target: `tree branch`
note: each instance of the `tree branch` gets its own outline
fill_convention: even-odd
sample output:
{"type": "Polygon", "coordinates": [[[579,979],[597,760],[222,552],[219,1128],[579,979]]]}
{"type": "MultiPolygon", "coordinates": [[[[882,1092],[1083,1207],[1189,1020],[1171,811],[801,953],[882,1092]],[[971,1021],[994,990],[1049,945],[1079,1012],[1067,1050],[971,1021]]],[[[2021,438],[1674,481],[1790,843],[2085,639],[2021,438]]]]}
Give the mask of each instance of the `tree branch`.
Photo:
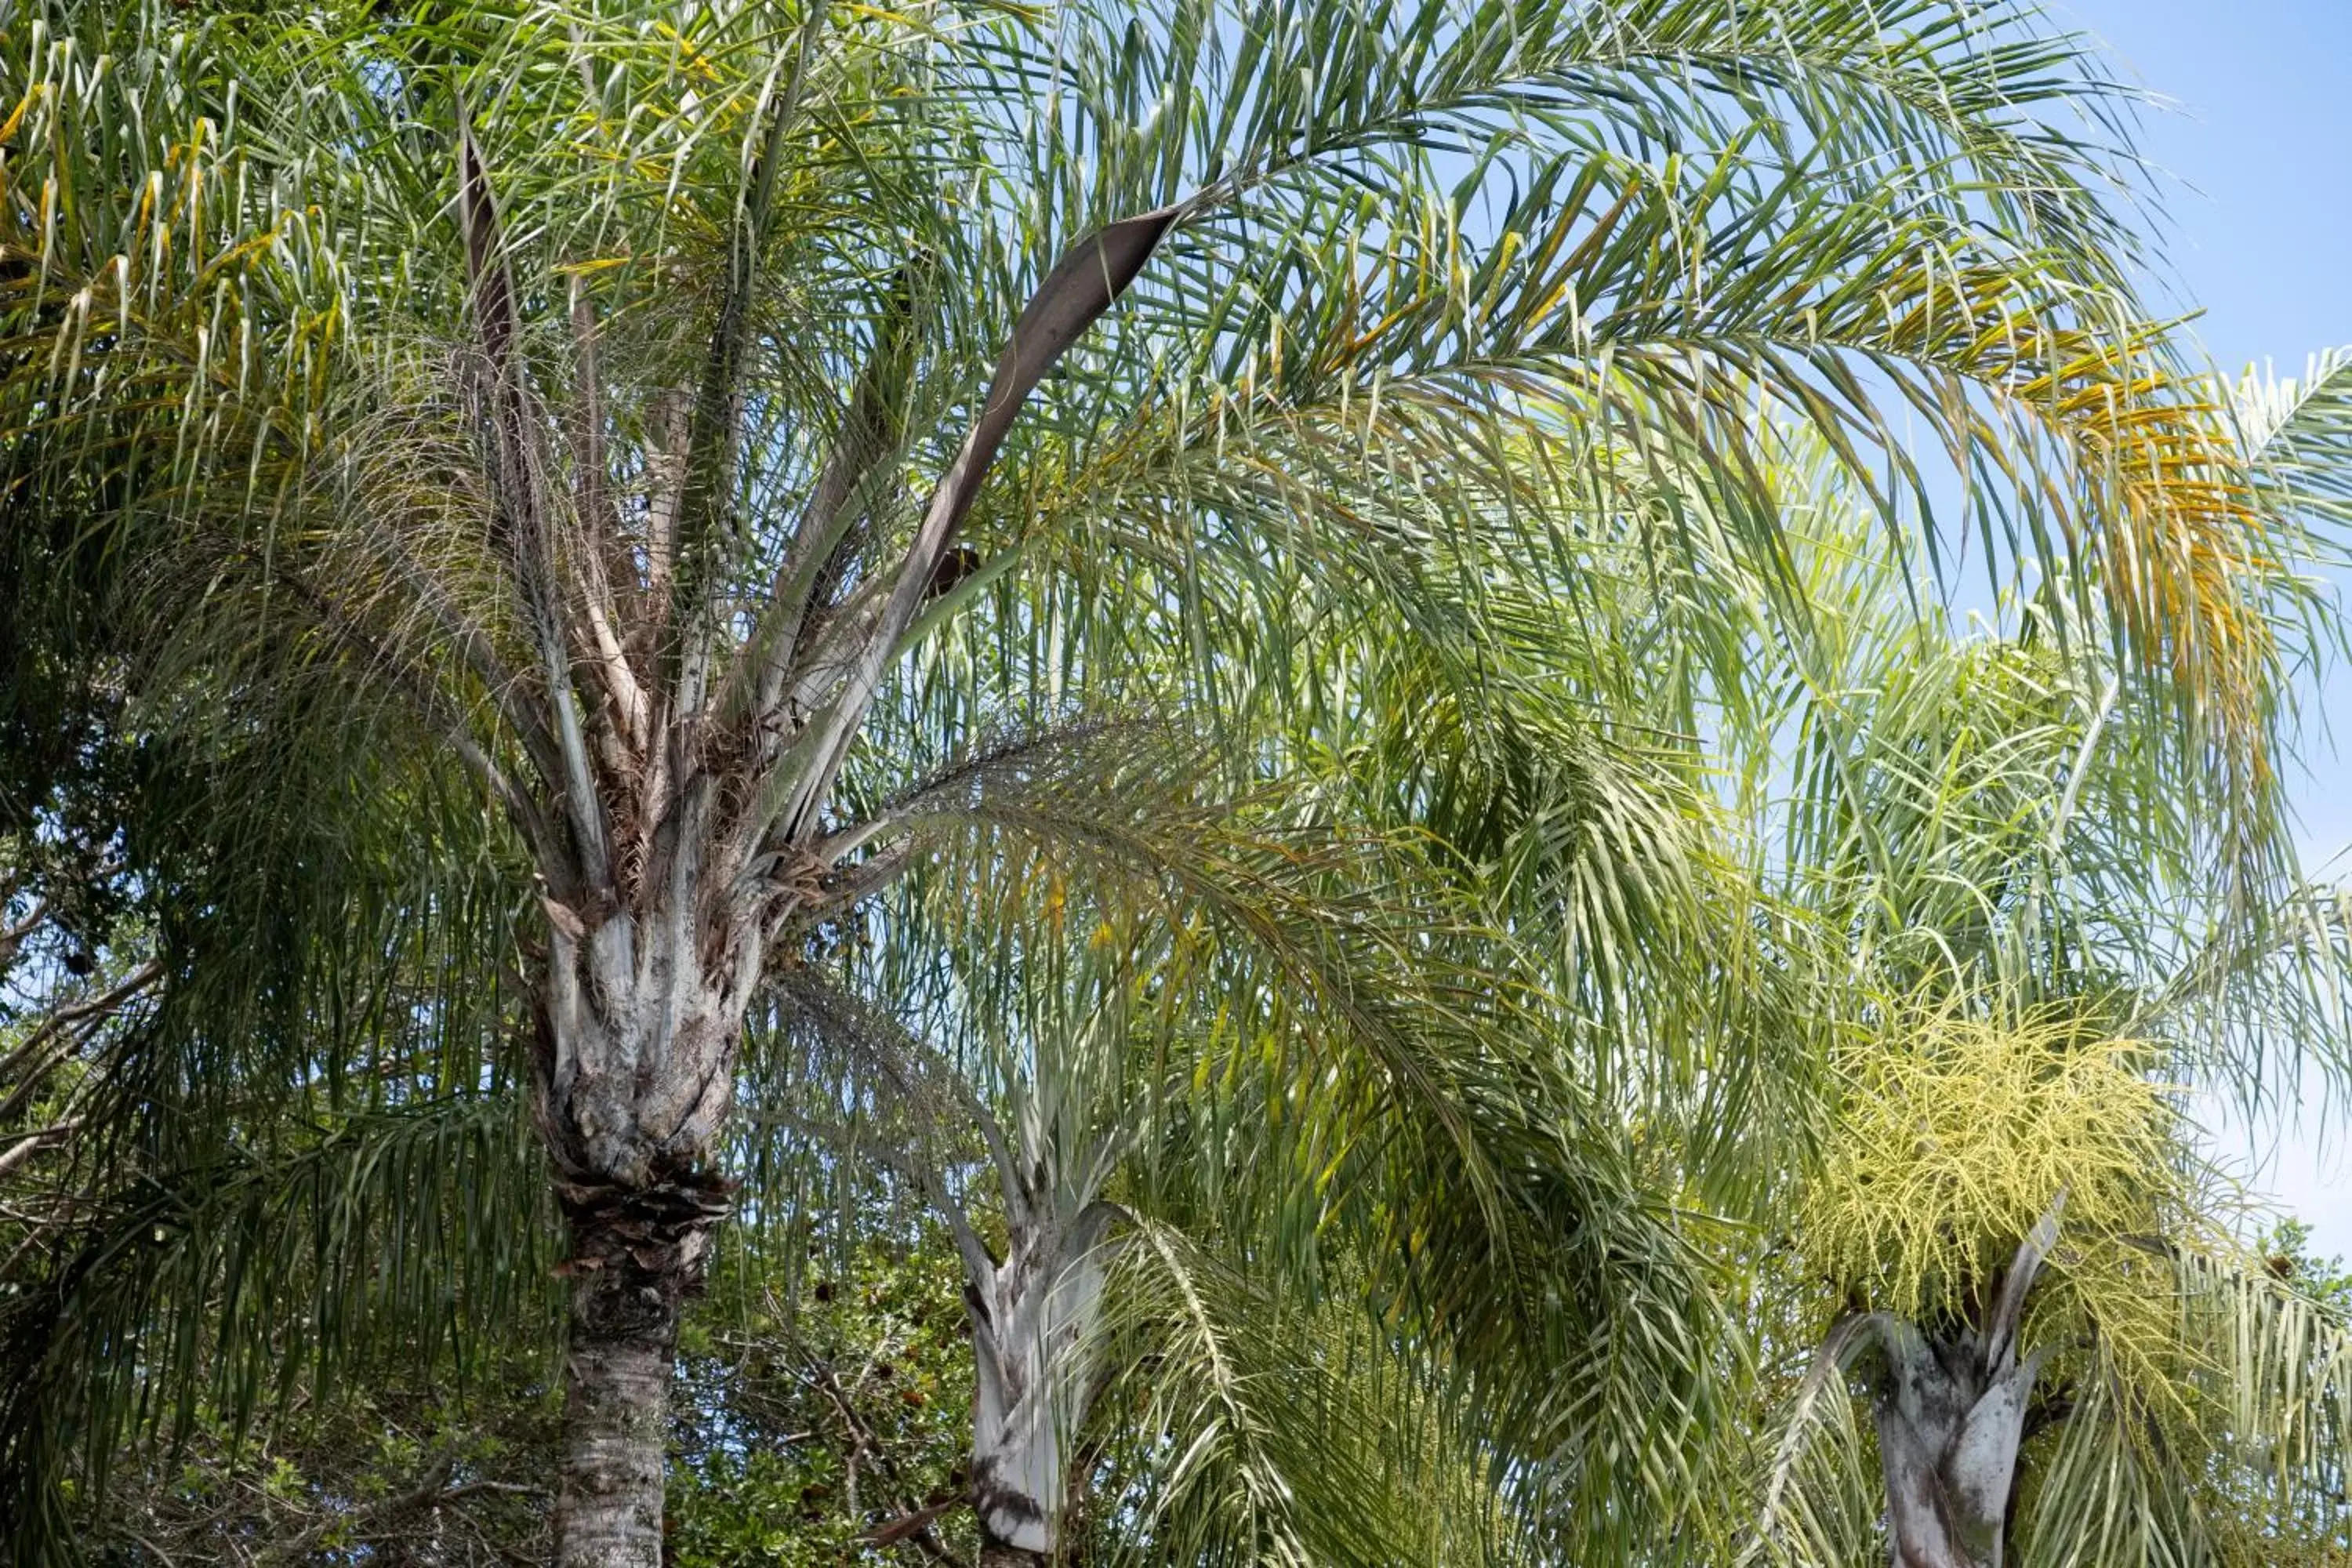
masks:
{"type": "Polygon", "coordinates": [[[0,1083],[22,1077],[16,1089],[0,1104],[0,1123],[8,1121],[27,1104],[49,1074],[72,1051],[77,1040],[70,1037],[60,1041],[44,1056],[38,1054],[49,1037],[82,1022],[110,1016],[131,997],[143,990],[163,973],[160,961],[150,960],[115,986],[101,994],[57,1007],[0,1065],[0,1083]]]}
{"type": "MultiPolygon", "coordinates": [[[[30,914],[23,921],[0,931],[0,968],[4,968],[12,962],[24,941],[47,919],[50,909],[48,900],[41,900],[37,901],[30,914]]],[[[0,889],[0,906],[4,906],[16,890],[13,883],[0,889]]]]}
{"type": "Polygon", "coordinates": [[[47,1127],[0,1136],[14,1140],[9,1148],[0,1153],[0,1178],[5,1176],[40,1150],[52,1145],[84,1124],[84,1118],[76,1116],[47,1127]]]}

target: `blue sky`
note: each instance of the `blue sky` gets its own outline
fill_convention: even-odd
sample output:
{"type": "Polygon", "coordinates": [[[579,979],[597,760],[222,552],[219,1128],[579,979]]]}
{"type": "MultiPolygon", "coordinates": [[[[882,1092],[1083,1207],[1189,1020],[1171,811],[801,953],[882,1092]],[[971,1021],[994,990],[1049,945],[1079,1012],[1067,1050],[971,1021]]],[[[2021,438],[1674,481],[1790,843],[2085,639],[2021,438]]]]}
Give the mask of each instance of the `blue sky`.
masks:
{"type": "MultiPolygon", "coordinates": [[[[2204,310],[2194,329],[2219,364],[2232,372],[2265,360],[2297,374],[2309,352],[2352,342],[2352,0],[2053,0],[2053,17],[2102,37],[2129,80],[2172,101],[2147,117],[2141,147],[2162,172],[2168,266],[2157,281],[2181,305],[2204,310]]],[[[2302,1120],[2251,1173],[2314,1226],[2318,1251],[2352,1256],[2352,1126],[2342,1105],[2325,1112],[2315,1094],[2302,1120]]],[[[2317,867],[2352,845],[2352,670],[2337,670],[2307,697],[2306,775],[2294,781],[2307,860],[2317,867]]],[[[2352,878],[2352,855],[2327,868],[2328,875],[2352,878]]],[[[2247,1144],[2243,1134],[2221,1134],[2223,1146],[2247,1144]]]]}

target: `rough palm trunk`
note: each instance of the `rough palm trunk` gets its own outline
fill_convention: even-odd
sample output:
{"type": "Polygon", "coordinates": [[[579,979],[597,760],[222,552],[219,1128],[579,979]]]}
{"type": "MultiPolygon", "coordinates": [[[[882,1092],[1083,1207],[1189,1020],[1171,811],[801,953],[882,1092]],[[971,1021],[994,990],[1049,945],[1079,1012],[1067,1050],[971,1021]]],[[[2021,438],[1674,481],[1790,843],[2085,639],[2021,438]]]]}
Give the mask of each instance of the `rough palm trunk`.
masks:
{"type": "Polygon", "coordinates": [[[575,1264],[564,1372],[565,1398],[555,1560],[560,1568],[631,1568],[661,1561],[664,1438],[680,1302],[688,1283],[683,1268],[642,1268],[595,1219],[575,1219],[572,1232],[575,1264]],[[583,1268],[587,1258],[601,1256],[607,1260],[593,1269],[583,1268]]]}
{"type": "MultiPolygon", "coordinates": [[[[593,934],[568,911],[551,910],[555,935],[543,983],[538,1104],[569,1232],[571,1289],[562,1454],[555,1513],[555,1568],[654,1568],[662,1561],[663,1479],[669,1392],[682,1303],[699,1288],[712,1229],[729,1209],[728,1187],[706,1164],[730,1089],[747,984],[707,978],[694,960],[706,947],[684,922],[636,921],[614,913],[593,934]]],[[[757,947],[719,943],[743,965],[757,968],[757,947]]]]}
{"type": "Polygon", "coordinates": [[[1976,1334],[1955,1340],[1931,1338],[1903,1323],[1883,1334],[1887,1362],[1874,1406],[1895,1568],[2000,1568],[2011,1489],[2029,1398],[2041,1359],[2039,1354],[2000,1368],[1987,1363],[1976,1334]]]}
{"type": "Polygon", "coordinates": [[[1026,1568],[1049,1562],[1056,1552],[1070,1486],[1066,1447],[1084,1419],[1092,1390],[1092,1345],[1105,1282],[1099,1245],[1112,1211],[1096,1203],[1070,1220],[1016,1213],[1009,1228],[1007,1258],[967,1284],[967,1309],[973,1327],[976,1373],[971,1497],[982,1536],[981,1568],[1026,1568]]]}
{"type": "Polygon", "coordinates": [[[983,1524],[978,1562],[981,1568],[1044,1568],[1051,1560],[1045,1552],[1026,1550],[996,1537],[983,1524]]]}
{"type": "Polygon", "coordinates": [[[2040,1269],[2055,1245],[2065,1196],[2063,1190],[2020,1245],[1991,1301],[1958,1331],[1932,1333],[1885,1311],[1851,1313],[1832,1328],[1800,1388],[1795,1410],[1775,1461],[1756,1532],[1759,1543],[1777,1532],[1783,1497],[1802,1448],[1807,1410],[1864,1352],[1874,1348],[1881,1359],[1870,1376],[1892,1568],[2002,1568],[2017,1468],[2033,1386],[2047,1352],[2019,1355],[2024,1310],[2040,1269]]]}

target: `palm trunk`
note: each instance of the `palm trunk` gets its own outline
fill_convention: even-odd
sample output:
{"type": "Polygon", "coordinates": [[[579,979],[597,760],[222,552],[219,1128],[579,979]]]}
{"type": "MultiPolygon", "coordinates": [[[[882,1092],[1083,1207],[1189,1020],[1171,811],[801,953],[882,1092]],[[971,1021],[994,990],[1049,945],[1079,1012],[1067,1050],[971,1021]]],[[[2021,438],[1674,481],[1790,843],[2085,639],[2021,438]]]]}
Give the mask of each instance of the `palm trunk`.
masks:
{"type": "MultiPolygon", "coordinates": [[[[458,120],[459,217],[478,354],[467,374],[467,408],[484,446],[499,565],[522,615],[535,670],[509,671],[491,637],[458,606],[468,598],[415,563],[414,611],[458,647],[531,765],[520,784],[481,749],[462,718],[446,731],[531,845],[550,942],[536,982],[535,1106],[573,1239],[566,1437],[555,1522],[558,1568],[659,1568],[664,1406],[682,1297],[691,1289],[724,1192],[705,1175],[731,1102],[738,1041],[769,942],[872,893],[905,864],[905,845],[883,851],[869,837],[906,827],[876,818],[847,845],[828,815],[832,792],[990,469],[1027,397],[1070,344],[1125,290],[1185,209],[1173,205],[1109,224],[1067,251],[1019,315],[953,461],[933,488],[911,544],[861,555],[834,530],[840,510],[897,441],[886,388],[915,362],[919,334],[877,322],[877,361],[773,575],[774,602],[742,601],[719,574],[694,568],[738,531],[734,499],[745,453],[740,405],[754,361],[753,258],[771,220],[776,160],[789,156],[792,93],[770,117],[760,177],[739,206],[710,351],[682,422],[656,416],[644,493],[651,530],[635,593],[616,595],[603,565],[635,561],[609,502],[593,306],[572,293],[579,395],[566,422],[581,488],[570,509],[551,492],[549,408],[520,346],[527,336],[487,165],[461,106],[458,120]],[[848,551],[884,595],[819,638],[803,633],[832,610],[828,557],[848,551]],[[735,622],[748,609],[755,622],[738,645],[735,622]]],[[[1004,1473],[1025,1498],[1059,1478],[1049,1437],[1045,1480],[1030,1483],[1024,1459],[1004,1473]]],[[[1049,1526],[1055,1499],[1039,1493],[1013,1542],[1049,1526]]],[[[1015,1391],[1010,1420],[1038,1425],[1015,1391]]]]}
{"type": "Polygon", "coordinates": [[[669,1396],[681,1304],[698,1286],[710,1228],[727,1206],[721,1183],[682,1173],[667,1183],[635,1191],[564,1185],[563,1197],[572,1241],[572,1290],[565,1364],[565,1405],[555,1527],[555,1568],[657,1568],[662,1561],[664,1470],[669,1396]]]}
{"type": "Polygon", "coordinates": [[[2026,1408],[2042,1357],[2036,1354],[2003,1368],[1988,1364],[1979,1335],[1955,1340],[1931,1339],[1907,1324],[1898,1324],[1882,1333],[1887,1363],[1874,1409],[1885,1489],[1893,1568],[2001,1568],[2008,1515],[2026,1408]]]}
{"type": "Polygon", "coordinates": [[[1066,1454],[1092,1394],[1092,1344],[1105,1281],[1098,1245],[1111,1212],[1105,1205],[1090,1205],[1072,1220],[1030,1216],[1016,1205],[1005,1261],[967,1284],[967,1309],[974,1327],[975,1393],[971,1498],[982,1537],[981,1568],[1035,1568],[1055,1557],[1070,1485],[1066,1454]]]}
{"type": "Polygon", "coordinates": [[[2021,1245],[1978,1322],[1956,1334],[1931,1336],[1907,1322],[1883,1315],[1874,1321],[1885,1360],[1874,1403],[1893,1568],[2001,1568],[2027,1406],[2046,1351],[2019,1355],[2025,1308],[2041,1267],[2054,1247],[2065,1196],[2063,1190],[2021,1245]]]}
{"type": "MultiPolygon", "coordinates": [[[[663,1560],[664,1472],[669,1395],[682,1303],[699,1288],[712,1229],[730,1209],[730,1186],[706,1164],[729,1099],[746,986],[712,984],[696,965],[697,928],[684,921],[639,923],[618,915],[591,934],[557,925],[541,996],[541,1050],[535,1065],[538,1111],[570,1237],[570,1296],[562,1456],[553,1520],[555,1568],[660,1568],[663,1560]]],[[[736,965],[734,974],[756,973],[755,947],[736,965]]]]}
{"type": "MultiPolygon", "coordinates": [[[[564,1370],[565,1398],[554,1561],[558,1568],[645,1568],[662,1560],[665,1436],[683,1279],[676,1268],[664,1273],[640,1268],[624,1252],[617,1261],[574,1274],[564,1370]]],[[[574,1226],[574,1259],[613,1255],[603,1240],[574,1226]]]]}

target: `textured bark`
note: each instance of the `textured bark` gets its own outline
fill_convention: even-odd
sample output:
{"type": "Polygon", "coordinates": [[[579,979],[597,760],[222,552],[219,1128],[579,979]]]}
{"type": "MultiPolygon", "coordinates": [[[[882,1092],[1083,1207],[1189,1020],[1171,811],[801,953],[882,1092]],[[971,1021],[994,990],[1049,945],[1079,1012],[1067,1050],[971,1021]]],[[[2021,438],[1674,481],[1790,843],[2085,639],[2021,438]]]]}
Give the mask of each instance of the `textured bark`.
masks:
{"type": "Polygon", "coordinates": [[[540,1010],[539,1115],[560,1178],[579,1184],[647,1191],[662,1185],[666,1172],[690,1170],[709,1157],[730,1106],[744,1016],[761,979],[772,900],[758,889],[714,896],[706,884],[735,881],[731,868],[708,868],[698,847],[714,830],[715,790],[689,788],[673,823],[644,833],[637,857],[647,869],[625,880],[621,891],[635,908],[580,910],[547,899],[551,941],[537,992],[540,1010]]]}
{"type": "Polygon", "coordinates": [[[2016,1468],[2028,1404],[2044,1353],[2018,1356],[2025,1303],[2042,1263],[2055,1245],[2063,1193],[2019,1247],[1996,1295],[1973,1328],[1953,1335],[1931,1335],[1895,1319],[1876,1319],[1877,1338],[1885,1357],[1873,1404],[1895,1568],[2001,1568],[2016,1468]]]}
{"type": "Polygon", "coordinates": [[[704,1163],[730,1079],[741,1012],[728,991],[703,985],[689,969],[685,986],[644,984],[677,978],[677,951],[647,952],[619,915],[595,933],[557,931],[542,1001],[537,1105],[570,1235],[572,1290],[566,1360],[563,1450],[553,1519],[556,1568],[658,1568],[662,1561],[663,1479],[668,1399],[681,1303],[698,1289],[711,1230],[729,1210],[729,1188],[704,1163]]]}
{"type": "Polygon", "coordinates": [[[978,1568],[1043,1568],[1050,1560],[1046,1552],[1025,1550],[989,1535],[983,1527],[978,1568]]]}
{"type": "Polygon", "coordinates": [[[1068,1221],[1015,1214],[1004,1262],[967,1286],[967,1308],[974,1328],[975,1390],[971,1499],[983,1540],[982,1568],[1045,1563],[1055,1552],[1069,1486],[1065,1444],[1085,1417],[1093,1380],[1089,1350],[1105,1282],[1098,1245],[1111,1211],[1097,1204],[1068,1221]]]}
{"type": "Polygon", "coordinates": [[[566,1357],[562,1455],[555,1520],[557,1568],[656,1568],[662,1560],[664,1438],[677,1329],[676,1292],[661,1285],[616,1281],[589,1275],[575,1282],[566,1357]]]}
{"type": "Polygon", "coordinates": [[[555,1568],[657,1568],[662,1561],[664,1465],[669,1396],[681,1303],[698,1288],[710,1227],[725,1208],[724,1193],[715,1183],[687,1177],[645,1191],[566,1186],[563,1194],[572,1237],[572,1291],[565,1366],[563,1438],[555,1521],[555,1568]]]}

